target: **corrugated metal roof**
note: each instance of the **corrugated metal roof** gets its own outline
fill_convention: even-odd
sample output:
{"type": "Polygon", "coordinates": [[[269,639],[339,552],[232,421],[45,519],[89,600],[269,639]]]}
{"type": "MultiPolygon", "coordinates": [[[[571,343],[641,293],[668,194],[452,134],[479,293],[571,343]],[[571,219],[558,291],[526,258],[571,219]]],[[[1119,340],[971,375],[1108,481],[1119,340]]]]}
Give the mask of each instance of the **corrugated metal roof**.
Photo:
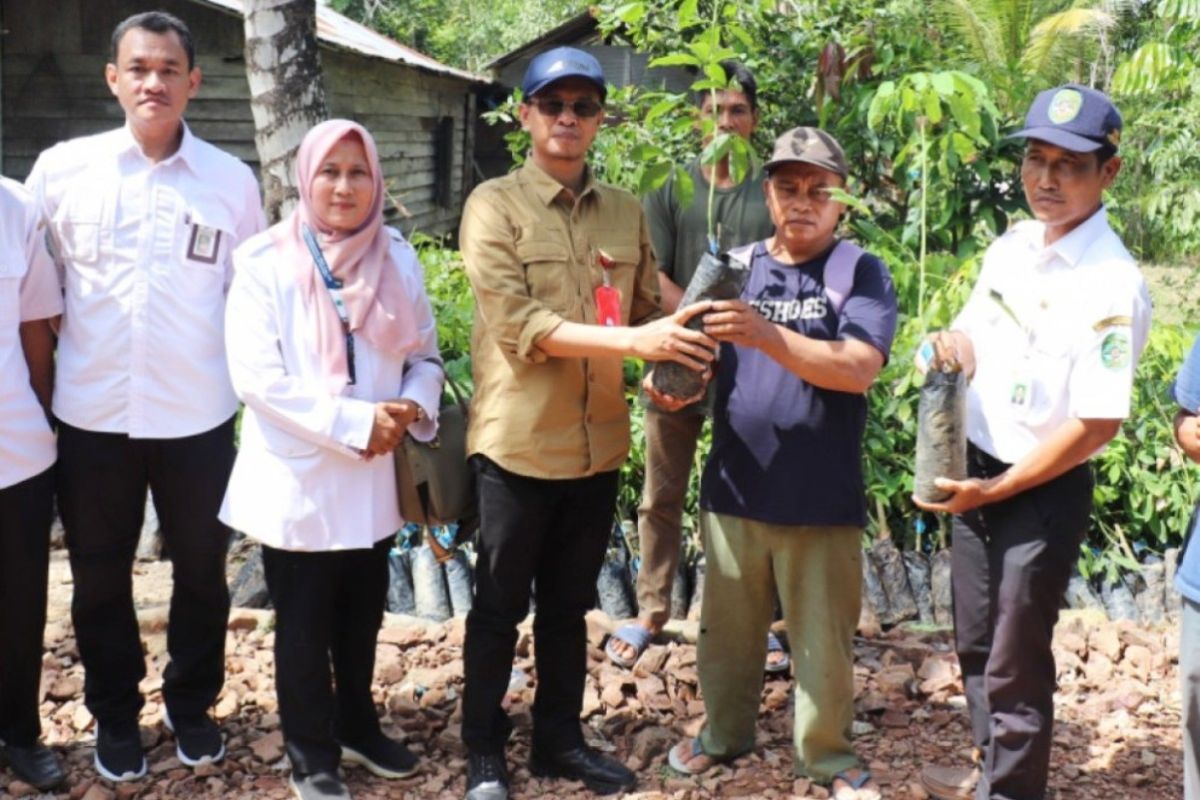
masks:
{"type": "MultiPolygon", "coordinates": [[[[491,83],[487,77],[451,67],[379,33],[338,13],[318,0],[317,7],[317,39],[323,44],[394,62],[406,64],[433,73],[455,77],[475,83],[491,83]]],[[[242,0],[191,0],[197,3],[214,7],[242,15],[243,9],[242,0]]]]}

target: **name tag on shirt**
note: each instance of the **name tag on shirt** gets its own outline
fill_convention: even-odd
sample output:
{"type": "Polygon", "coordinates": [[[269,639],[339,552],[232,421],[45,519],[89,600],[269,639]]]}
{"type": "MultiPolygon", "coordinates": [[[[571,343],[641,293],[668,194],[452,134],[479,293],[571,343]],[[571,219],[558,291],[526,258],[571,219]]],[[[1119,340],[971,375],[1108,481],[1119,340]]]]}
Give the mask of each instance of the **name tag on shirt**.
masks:
{"type": "Polygon", "coordinates": [[[1028,414],[1032,404],[1034,377],[1033,372],[1027,362],[1020,365],[1013,370],[1013,376],[1009,392],[1009,400],[1012,411],[1019,417],[1023,417],[1028,414]]]}
{"type": "Polygon", "coordinates": [[[221,235],[221,231],[216,228],[196,223],[191,225],[191,232],[187,252],[187,258],[205,263],[214,264],[217,259],[221,235]]]}

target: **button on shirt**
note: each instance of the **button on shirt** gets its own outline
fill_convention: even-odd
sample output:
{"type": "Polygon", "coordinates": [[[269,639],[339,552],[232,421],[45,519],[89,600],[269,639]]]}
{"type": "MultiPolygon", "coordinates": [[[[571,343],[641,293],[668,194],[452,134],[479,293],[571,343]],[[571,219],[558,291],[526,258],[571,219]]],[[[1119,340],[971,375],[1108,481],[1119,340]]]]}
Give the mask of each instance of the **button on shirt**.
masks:
{"type": "Polygon", "coordinates": [[[1050,246],[1044,244],[1045,225],[1035,221],[1023,221],[991,245],[985,255],[978,283],[952,328],[966,332],[974,346],[977,368],[968,393],[967,430],[970,441],[1003,462],[1018,462],[1067,419],[1121,419],[1129,415],[1134,368],[1147,340],[1151,313],[1150,298],[1140,270],[1107,221],[1104,208],[1050,246]]]}
{"type": "Polygon", "coordinates": [[[65,311],[59,344],[53,409],[56,416],[71,425],[91,431],[129,434],[133,438],[176,438],[208,431],[234,415],[237,405],[225,362],[223,321],[226,291],[232,278],[231,254],[235,246],[265,227],[257,183],[250,169],[241,161],[194,137],[185,126],[178,152],[156,164],[144,156],[128,128],[62,143],[41,154],[27,182],[42,218],[51,232],[65,292],[65,311]]]}
{"type": "Polygon", "coordinates": [[[54,435],[30,384],[30,375],[19,335],[20,323],[54,317],[62,313],[62,297],[51,260],[27,194],[19,183],[0,177],[0,489],[4,489],[40,474],[54,463],[56,456],[54,435]]]}
{"type": "Polygon", "coordinates": [[[482,454],[512,473],[543,479],[577,478],[619,468],[629,451],[629,422],[621,358],[549,358],[536,344],[564,321],[596,324],[594,289],[603,282],[603,271],[591,254],[601,249],[614,261],[609,280],[620,291],[622,324],[635,325],[660,316],[657,276],[646,224],[639,201],[627,192],[592,180],[590,173],[578,198],[530,161],[514,173],[480,184],[466,201],[460,233],[460,246],[476,300],[472,353],[475,389],[468,432],[468,452],[482,454]]]}

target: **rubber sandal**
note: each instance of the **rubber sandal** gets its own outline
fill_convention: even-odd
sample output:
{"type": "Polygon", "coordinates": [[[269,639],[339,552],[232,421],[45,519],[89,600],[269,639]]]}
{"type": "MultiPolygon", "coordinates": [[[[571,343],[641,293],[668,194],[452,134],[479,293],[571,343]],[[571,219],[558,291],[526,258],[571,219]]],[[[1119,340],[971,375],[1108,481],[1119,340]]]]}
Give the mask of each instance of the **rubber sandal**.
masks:
{"type": "Polygon", "coordinates": [[[631,668],[650,643],[652,635],[646,628],[636,624],[628,624],[619,628],[611,634],[605,648],[605,653],[612,662],[624,668],[631,668]],[[613,643],[619,641],[635,649],[634,655],[630,658],[623,657],[613,649],[613,643]]]}
{"type": "Polygon", "coordinates": [[[768,645],[767,650],[768,656],[772,653],[782,653],[784,657],[774,664],[769,660],[765,662],[764,668],[767,673],[774,674],[782,673],[788,671],[791,665],[790,657],[787,653],[778,637],[773,632],[769,632],[767,636],[768,645]]]}
{"type": "MultiPolygon", "coordinates": [[[[844,782],[856,793],[872,780],[870,772],[865,769],[860,769],[857,777],[852,778],[844,771],[836,773],[833,777],[833,781],[840,780],[844,782]]],[[[830,790],[835,798],[837,793],[832,793],[832,782],[831,780],[830,790]]]]}
{"type": "Polygon", "coordinates": [[[703,752],[699,736],[690,739],[691,745],[686,763],[677,754],[681,742],[670,749],[668,755],[668,765],[677,772],[684,775],[700,775],[717,766],[719,762],[713,757],[703,752]]]}

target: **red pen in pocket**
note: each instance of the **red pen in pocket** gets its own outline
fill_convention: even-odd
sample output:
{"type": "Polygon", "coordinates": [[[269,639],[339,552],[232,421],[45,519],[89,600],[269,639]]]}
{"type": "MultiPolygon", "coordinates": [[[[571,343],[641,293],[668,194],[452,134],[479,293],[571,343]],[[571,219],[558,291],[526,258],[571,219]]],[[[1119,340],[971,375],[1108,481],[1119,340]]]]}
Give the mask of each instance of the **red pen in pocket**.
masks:
{"type": "Polygon", "coordinates": [[[595,299],[597,323],[604,326],[612,327],[621,325],[621,298],[620,291],[611,284],[610,272],[616,263],[602,250],[596,248],[595,253],[596,261],[602,269],[602,284],[595,288],[595,299]]]}

